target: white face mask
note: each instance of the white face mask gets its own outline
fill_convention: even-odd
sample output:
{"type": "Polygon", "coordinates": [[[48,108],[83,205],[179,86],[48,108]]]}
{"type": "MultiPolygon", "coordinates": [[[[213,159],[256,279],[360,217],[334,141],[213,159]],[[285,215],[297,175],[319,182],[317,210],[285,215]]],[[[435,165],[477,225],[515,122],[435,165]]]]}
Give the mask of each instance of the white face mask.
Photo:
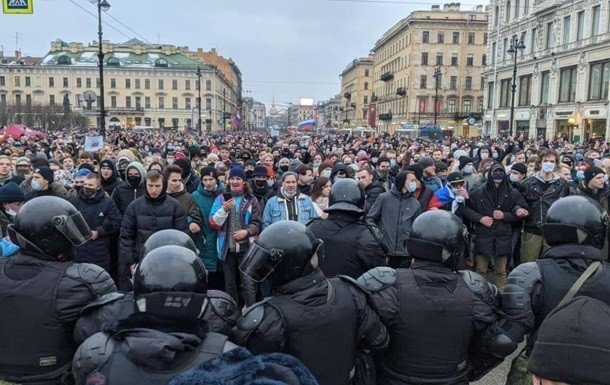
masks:
{"type": "Polygon", "coordinates": [[[520,181],[520,179],[518,175],[514,174],[511,173],[509,177],[511,182],[516,183],[520,181]]]}
{"type": "Polygon", "coordinates": [[[542,172],[547,173],[552,173],[555,169],[555,163],[553,162],[543,162],[541,168],[542,172]]]}
{"type": "Polygon", "coordinates": [[[488,158],[489,156],[489,154],[487,153],[481,153],[480,156],[481,160],[484,160],[488,158]]]}
{"type": "Polygon", "coordinates": [[[464,167],[463,172],[466,174],[472,174],[474,171],[474,166],[472,165],[468,165],[464,167]]]}
{"type": "Polygon", "coordinates": [[[407,185],[407,191],[410,193],[412,193],[416,191],[417,187],[417,182],[409,182],[407,185]]]}
{"type": "Polygon", "coordinates": [[[326,169],[320,174],[322,177],[329,178],[330,178],[330,177],[332,170],[328,169],[326,169]]]}

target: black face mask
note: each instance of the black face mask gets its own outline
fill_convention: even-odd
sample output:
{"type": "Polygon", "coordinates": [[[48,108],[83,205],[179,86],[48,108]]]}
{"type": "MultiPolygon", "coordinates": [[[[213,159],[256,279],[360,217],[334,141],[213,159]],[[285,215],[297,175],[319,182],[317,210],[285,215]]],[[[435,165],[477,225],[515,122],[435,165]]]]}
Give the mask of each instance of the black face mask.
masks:
{"type": "Polygon", "coordinates": [[[82,186],[76,185],[74,185],[74,187],[75,191],[80,192],[82,188],[82,186]]]}
{"type": "Polygon", "coordinates": [[[254,172],[253,170],[247,170],[246,169],[245,174],[248,179],[252,178],[252,176],[254,172]]]}
{"type": "Polygon", "coordinates": [[[287,165],[283,165],[279,167],[281,171],[285,172],[289,170],[289,166],[287,165]]]}
{"type": "Polygon", "coordinates": [[[254,186],[260,189],[267,187],[267,181],[263,180],[254,180],[254,186]]]}
{"type": "Polygon", "coordinates": [[[128,176],[127,178],[127,182],[128,182],[131,187],[136,188],[140,185],[141,180],[141,177],[139,176],[128,176]]]}
{"type": "Polygon", "coordinates": [[[97,191],[96,189],[88,188],[83,187],[82,190],[83,194],[86,196],[90,197],[94,195],[97,191]]]}

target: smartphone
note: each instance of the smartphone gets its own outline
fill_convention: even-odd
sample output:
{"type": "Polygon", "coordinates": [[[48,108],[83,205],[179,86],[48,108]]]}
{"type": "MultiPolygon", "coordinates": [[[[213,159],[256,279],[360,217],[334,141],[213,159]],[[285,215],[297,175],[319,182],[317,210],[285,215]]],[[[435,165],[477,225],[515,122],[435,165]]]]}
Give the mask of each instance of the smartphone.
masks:
{"type": "Polygon", "coordinates": [[[233,198],[231,193],[223,193],[223,198],[225,202],[233,198]]]}

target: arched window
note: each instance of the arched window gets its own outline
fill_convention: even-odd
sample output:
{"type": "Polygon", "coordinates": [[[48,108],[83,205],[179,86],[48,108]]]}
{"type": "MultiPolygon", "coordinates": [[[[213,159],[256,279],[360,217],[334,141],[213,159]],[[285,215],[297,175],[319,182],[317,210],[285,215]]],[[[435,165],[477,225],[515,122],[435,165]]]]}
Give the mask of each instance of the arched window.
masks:
{"type": "Polygon", "coordinates": [[[160,58],[155,61],[155,67],[168,67],[168,63],[166,59],[160,58]]]}
{"type": "Polygon", "coordinates": [[[72,60],[67,56],[63,55],[58,58],[58,65],[68,65],[72,64],[72,60]]]}
{"type": "Polygon", "coordinates": [[[505,21],[507,24],[510,20],[510,16],[511,2],[510,0],[506,2],[505,19],[505,21]]]}
{"type": "Polygon", "coordinates": [[[116,67],[120,66],[120,62],[119,62],[118,58],[114,57],[110,57],[107,61],[107,65],[116,67]]]}

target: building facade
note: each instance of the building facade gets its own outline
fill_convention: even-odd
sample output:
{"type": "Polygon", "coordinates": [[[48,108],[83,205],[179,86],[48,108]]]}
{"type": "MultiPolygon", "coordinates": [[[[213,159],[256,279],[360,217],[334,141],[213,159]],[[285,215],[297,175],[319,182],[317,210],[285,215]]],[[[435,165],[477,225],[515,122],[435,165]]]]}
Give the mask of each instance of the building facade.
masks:
{"type": "Polygon", "coordinates": [[[377,127],[382,131],[393,131],[407,124],[433,124],[436,111],[437,125],[445,129],[454,129],[456,135],[468,135],[477,131],[475,126],[471,126],[466,123],[473,116],[478,123],[483,109],[483,92],[484,82],[481,76],[481,68],[486,63],[488,13],[481,5],[470,11],[462,11],[459,3],[450,3],[443,6],[433,5],[429,11],[415,11],[388,30],[376,43],[372,50],[374,54],[373,76],[374,82],[371,108],[375,108],[377,112],[377,127]],[[437,67],[441,74],[436,78],[437,67]],[[436,83],[438,78],[438,98],[436,83]]]}
{"type": "MultiPolygon", "coordinates": [[[[171,128],[196,127],[198,117],[197,100],[199,89],[197,69],[201,70],[202,123],[203,129],[217,130],[223,127],[225,113],[230,117],[237,112],[237,90],[217,68],[208,65],[190,55],[188,48],[169,45],[149,45],[134,39],[118,45],[103,41],[104,61],[104,75],[106,126],[128,128],[136,126],[144,126],[158,128],[171,128]]],[[[99,74],[97,52],[97,44],[68,43],[58,40],[51,43],[51,51],[37,64],[0,64],[0,102],[11,104],[63,105],[89,116],[90,126],[99,125],[100,110],[99,103],[99,74]]]]}
{"type": "Polygon", "coordinates": [[[359,126],[366,127],[368,124],[368,118],[369,104],[371,100],[373,85],[373,56],[358,58],[352,61],[344,70],[341,74],[341,102],[344,114],[343,123],[345,127],[355,127],[359,126]]]}
{"type": "Polygon", "coordinates": [[[516,37],[526,47],[517,51],[517,63],[516,90],[514,108],[513,133],[531,138],[542,137],[550,138],[561,137],[576,142],[600,136],[610,141],[610,121],[608,115],[608,84],[610,77],[610,20],[609,3],[598,0],[586,0],[574,1],[552,0],[531,1],[525,0],[491,0],[492,9],[489,30],[490,41],[488,54],[491,59],[483,72],[486,78],[486,108],[485,119],[486,131],[492,135],[508,135],[510,127],[511,88],[514,57],[508,50],[516,37]]]}
{"type": "Polygon", "coordinates": [[[262,130],[266,128],[266,121],[265,123],[266,115],[266,109],[265,105],[261,102],[255,100],[252,105],[251,114],[251,125],[252,129],[258,130],[262,130]]]}

